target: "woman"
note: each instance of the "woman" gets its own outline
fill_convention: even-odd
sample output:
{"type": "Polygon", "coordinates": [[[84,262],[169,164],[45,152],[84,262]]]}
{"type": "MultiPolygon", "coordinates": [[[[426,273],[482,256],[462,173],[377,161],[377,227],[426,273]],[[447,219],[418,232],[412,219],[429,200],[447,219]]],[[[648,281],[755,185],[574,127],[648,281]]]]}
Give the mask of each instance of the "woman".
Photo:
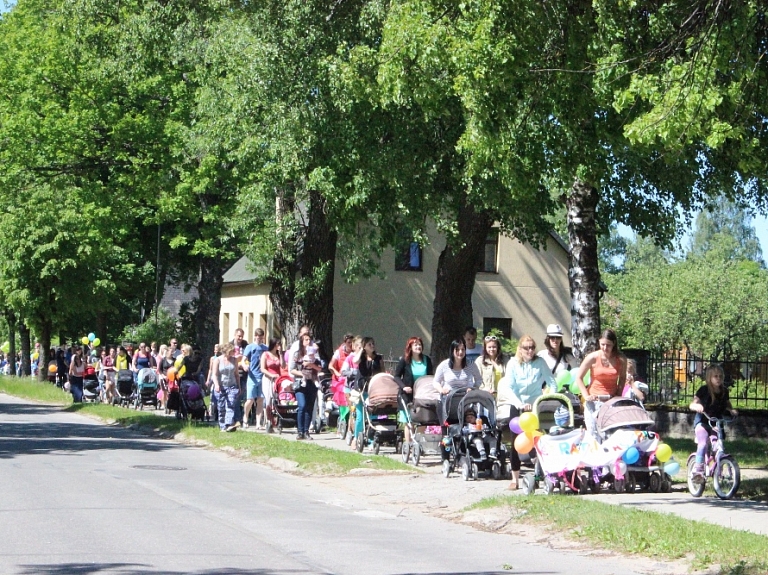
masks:
{"type": "Polygon", "coordinates": [[[496,397],[497,393],[498,384],[504,375],[505,371],[505,367],[504,363],[505,359],[500,347],[500,342],[497,336],[493,335],[489,335],[484,337],[483,346],[483,350],[481,356],[477,358],[476,364],[481,374],[482,381],[481,388],[496,397]]]}
{"type": "Polygon", "coordinates": [[[551,324],[547,326],[544,344],[545,349],[539,352],[538,356],[544,359],[556,379],[559,374],[565,371],[569,371],[576,367],[577,363],[570,349],[563,346],[563,335],[562,328],[557,324],[551,324]]]}
{"type": "Polygon", "coordinates": [[[309,428],[313,417],[317,390],[315,383],[322,368],[319,360],[306,350],[314,348],[310,334],[305,334],[300,337],[298,350],[292,358],[291,373],[295,378],[302,380],[299,388],[295,390],[297,405],[297,440],[312,439],[309,433],[309,428]]]}
{"type": "MultiPolygon", "coordinates": [[[[213,360],[213,370],[212,375],[213,387],[218,400],[218,419],[220,430],[224,432],[232,432],[236,430],[239,424],[235,419],[236,409],[239,404],[240,391],[240,378],[238,372],[238,359],[235,354],[235,345],[229,342],[220,346],[221,356],[213,360]]],[[[191,353],[191,346],[185,345],[188,349],[191,353]]]]}
{"type": "Polygon", "coordinates": [[[272,426],[272,400],[274,396],[274,387],[275,383],[286,371],[286,365],[283,360],[282,346],[279,338],[272,338],[269,341],[267,350],[262,353],[260,360],[261,371],[265,380],[266,380],[262,386],[264,397],[266,429],[271,432],[272,426]]]}
{"type": "Polygon", "coordinates": [[[625,385],[626,375],[626,359],[619,349],[617,337],[614,331],[606,328],[602,333],[599,340],[599,349],[587,355],[578,369],[575,380],[585,401],[585,423],[587,430],[597,437],[596,422],[596,415],[602,403],[613,397],[621,395],[625,385]],[[590,382],[588,389],[584,382],[584,376],[590,371],[590,382]]]}
{"type": "MultiPolygon", "coordinates": [[[[508,417],[512,419],[525,412],[531,411],[533,402],[542,394],[542,390],[546,387],[554,390],[555,384],[552,373],[543,358],[536,356],[536,345],[532,337],[524,334],[520,339],[515,357],[511,358],[507,365],[505,375],[499,383],[497,401],[500,413],[509,411],[508,417]]],[[[520,462],[519,455],[514,445],[517,434],[512,433],[511,464],[513,479],[508,489],[516,490],[519,486],[520,462]]]]}
{"type": "Polygon", "coordinates": [[[82,402],[83,394],[83,380],[85,372],[85,363],[82,356],[82,348],[77,346],[71,360],[69,371],[69,375],[70,391],[73,397],[73,400],[76,404],[82,402]]]}
{"type": "Polygon", "coordinates": [[[115,396],[115,388],[116,374],[115,369],[116,351],[115,347],[111,347],[108,354],[104,351],[102,352],[101,367],[104,389],[103,396],[104,402],[109,404],[112,403],[115,396]]]}
{"type": "Polygon", "coordinates": [[[360,378],[367,382],[372,376],[385,371],[383,367],[383,359],[381,355],[376,352],[375,343],[373,337],[363,337],[361,341],[361,348],[357,353],[356,361],[360,378]]]}
{"type": "MultiPolygon", "coordinates": [[[[209,359],[208,370],[205,384],[207,392],[210,392],[210,402],[211,419],[218,422],[218,405],[219,397],[214,388],[212,376],[216,360],[221,356],[220,345],[215,343],[213,350],[213,354],[209,359]]],[[[169,347],[167,353],[173,366],[172,354],[173,356],[173,349],[169,347]]]]}
{"type": "MultiPolygon", "coordinates": [[[[413,390],[415,382],[421,377],[428,375],[434,375],[434,369],[431,358],[423,353],[423,340],[419,337],[411,337],[407,342],[404,352],[395,370],[395,375],[403,384],[402,390],[408,405],[413,402],[413,390]]],[[[409,426],[406,425],[404,429],[404,440],[407,444],[411,442],[411,435],[409,426]]],[[[402,416],[407,422],[407,417],[404,413],[402,416]]]]}
{"type": "MultiPolygon", "coordinates": [[[[333,394],[333,400],[339,407],[339,420],[346,420],[349,410],[346,393],[345,394],[346,378],[342,373],[346,358],[353,352],[354,335],[348,333],[344,335],[342,343],[334,353],[328,365],[332,375],[331,390],[333,394]]],[[[339,438],[344,438],[339,435],[339,438]]]]}
{"type": "Polygon", "coordinates": [[[153,361],[150,352],[145,343],[141,342],[137,351],[134,355],[131,368],[134,373],[134,379],[138,377],[138,372],[142,369],[148,369],[153,367],[153,361]]]}
{"type": "Polygon", "coordinates": [[[176,366],[180,374],[180,379],[191,380],[198,382],[202,364],[202,359],[201,354],[193,353],[193,349],[191,345],[187,344],[183,344],[181,347],[182,355],[177,358],[174,365],[176,366]]]}
{"type": "Polygon", "coordinates": [[[116,372],[123,370],[130,370],[131,362],[125,347],[121,346],[118,349],[116,358],[115,359],[115,368],[116,372]]]}
{"type": "Polygon", "coordinates": [[[450,349],[449,358],[440,363],[435,371],[434,386],[443,395],[447,395],[454,389],[479,387],[482,383],[480,371],[475,363],[467,363],[466,356],[465,344],[463,339],[457,339],[451,342],[450,349]]]}

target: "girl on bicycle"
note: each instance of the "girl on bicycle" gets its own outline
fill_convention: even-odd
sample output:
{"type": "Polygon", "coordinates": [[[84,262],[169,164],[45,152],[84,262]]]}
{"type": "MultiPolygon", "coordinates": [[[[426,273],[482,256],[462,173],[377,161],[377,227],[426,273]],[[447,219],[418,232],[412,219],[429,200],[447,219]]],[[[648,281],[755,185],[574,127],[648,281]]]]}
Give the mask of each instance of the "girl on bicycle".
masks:
{"type": "Polygon", "coordinates": [[[720,365],[710,365],[705,372],[705,385],[701,386],[697,391],[689,407],[691,411],[695,412],[694,427],[695,439],[697,446],[695,465],[693,469],[692,478],[695,482],[704,482],[704,465],[705,455],[709,438],[714,433],[709,423],[709,417],[722,418],[727,410],[733,418],[738,414],[737,410],[733,409],[729,397],[729,392],[724,383],[724,371],[720,365]]]}

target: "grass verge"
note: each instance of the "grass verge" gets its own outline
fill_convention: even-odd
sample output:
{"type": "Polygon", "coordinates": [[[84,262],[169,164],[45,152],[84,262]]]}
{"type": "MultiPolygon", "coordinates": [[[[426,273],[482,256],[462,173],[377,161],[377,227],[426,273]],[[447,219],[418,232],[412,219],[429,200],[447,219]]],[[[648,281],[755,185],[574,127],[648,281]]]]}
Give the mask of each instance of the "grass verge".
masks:
{"type": "Polygon", "coordinates": [[[687,559],[695,569],[720,563],[722,575],[755,575],[768,571],[768,537],[691,520],[668,514],[631,509],[576,497],[507,496],[501,495],[480,501],[466,509],[473,510],[506,507],[512,515],[524,521],[533,523],[584,541],[593,546],[668,560],[687,559]]]}
{"type": "Polygon", "coordinates": [[[54,386],[27,378],[0,377],[0,391],[8,394],[51,404],[60,405],[68,411],[95,417],[124,426],[137,425],[148,431],[173,435],[181,433],[189,440],[206,442],[215,448],[230,448],[242,451],[257,459],[280,458],[296,462],[299,470],[309,473],[324,475],[344,474],[355,468],[364,468],[378,470],[407,470],[418,473],[414,468],[388,457],[326,448],[310,442],[299,442],[289,441],[278,436],[245,432],[221,433],[216,426],[180,421],[173,417],[167,417],[151,410],[142,411],[101,404],[73,404],[71,395],[54,386]]]}

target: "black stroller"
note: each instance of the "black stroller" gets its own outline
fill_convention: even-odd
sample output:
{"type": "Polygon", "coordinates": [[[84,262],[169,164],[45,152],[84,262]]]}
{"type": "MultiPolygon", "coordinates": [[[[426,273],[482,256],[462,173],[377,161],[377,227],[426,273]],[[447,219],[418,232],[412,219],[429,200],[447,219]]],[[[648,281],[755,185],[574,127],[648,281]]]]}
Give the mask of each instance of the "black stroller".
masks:
{"type": "Polygon", "coordinates": [[[456,389],[446,396],[442,404],[445,433],[442,452],[443,462],[443,476],[448,477],[453,470],[460,468],[463,480],[477,479],[481,471],[487,473],[496,480],[504,478],[508,473],[508,458],[506,449],[501,440],[501,430],[497,427],[495,399],[489,392],[478,389],[456,389]],[[465,415],[471,411],[475,416],[476,422],[469,424],[464,424],[465,415]]]}
{"type": "Polygon", "coordinates": [[[116,389],[117,393],[113,399],[113,403],[124,406],[130,406],[134,399],[135,390],[134,375],[132,371],[128,369],[122,369],[117,372],[116,383],[116,389]]]}

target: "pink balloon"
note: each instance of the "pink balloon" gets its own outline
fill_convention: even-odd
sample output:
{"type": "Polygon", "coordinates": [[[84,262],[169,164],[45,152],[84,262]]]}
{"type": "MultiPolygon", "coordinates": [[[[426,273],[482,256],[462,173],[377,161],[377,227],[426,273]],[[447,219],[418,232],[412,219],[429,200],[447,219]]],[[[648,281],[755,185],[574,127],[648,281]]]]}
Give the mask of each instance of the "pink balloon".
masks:
{"type": "Polygon", "coordinates": [[[518,435],[523,433],[523,431],[519,424],[519,417],[514,417],[516,418],[511,419],[509,423],[509,427],[511,432],[518,435]]]}

